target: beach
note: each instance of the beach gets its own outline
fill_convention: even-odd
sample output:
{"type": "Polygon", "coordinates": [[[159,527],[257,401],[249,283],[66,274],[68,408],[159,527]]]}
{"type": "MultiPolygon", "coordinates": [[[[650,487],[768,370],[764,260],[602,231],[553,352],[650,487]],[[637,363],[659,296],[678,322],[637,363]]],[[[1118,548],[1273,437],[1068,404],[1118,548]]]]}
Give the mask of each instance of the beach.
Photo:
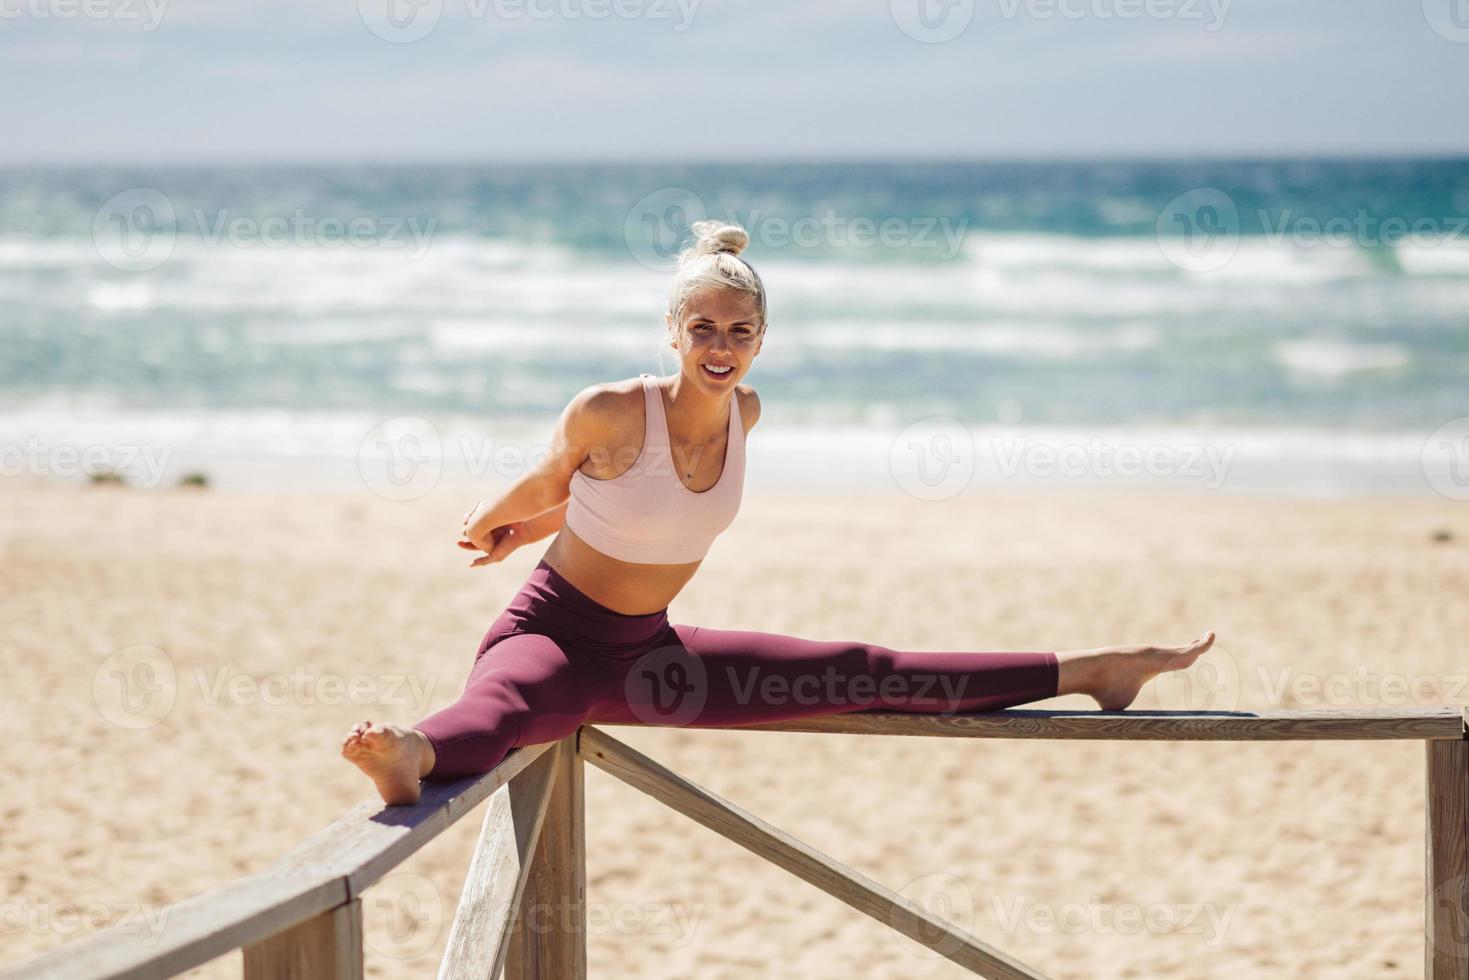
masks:
{"type": "MultiPolygon", "coordinates": [[[[9,680],[4,718],[19,741],[0,805],[0,887],[7,966],[114,921],[146,929],[162,907],[263,868],[372,793],[369,783],[336,753],[344,730],[362,717],[408,724],[456,698],[482,635],[550,543],[538,541],[491,568],[470,570],[453,542],[471,497],[451,486],[407,502],[357,492],[273,493],[69,485],[21,476],[0,485],[0,666],[9,680]]],[[[1055,978],[1402,978],[1422,976],[1424,753],[1420,742],[1182,743],[998,741],[612,727],[605,732],[1055,978]]],[[[748,493],[740,515],[669,610],[672,622],[953,651],[1072,649],[1124,643],[1178,644],[1212,628],[1218,644],[1183,681],[1150,684],[1134,707],[1253,708],[1469,704],[1469,511],[1441,496],[1320,500],[1107,486],[1002,488],[929,502],[890,488],[843,496],[748,493]]],[[[590,977],[959,977],[965,972],[591,766],[586,770],[590,977]]],[[[483,812],[477,809],[366,894],[366,973],[376,978],[434,975],[483,812]]],[[[238,951],[189,975],[238,976],[238,951]]],[[[1071,696],[1041,707],[1094,707],[1071,696]]]]}

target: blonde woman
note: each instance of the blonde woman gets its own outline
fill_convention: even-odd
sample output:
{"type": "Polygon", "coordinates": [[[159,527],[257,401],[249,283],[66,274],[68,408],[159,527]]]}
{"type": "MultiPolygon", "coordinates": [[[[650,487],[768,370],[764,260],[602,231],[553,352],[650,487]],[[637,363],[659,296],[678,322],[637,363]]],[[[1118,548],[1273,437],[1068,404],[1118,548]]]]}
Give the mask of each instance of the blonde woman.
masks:
{"type": "Polygon", "coordinates": [[[522,545],[556,535],[521,589],[484,635],[460,700],[409,728],[363,721],[344,738],[343,755],[367,773],[388,805],[417,802],[421,780],[446,780],[489,771],[516,747],[561,739],[584,723],[625,722],[720,727],[858,710],[940,713],[993,710],[1073,693],[1089,694],[1105,709],[1125,709],[1150,677],[1189,666],[1214,642],[1212,631],[1179,647],[1114,647],[1062,652],[899,651],[871,643],[670,624],[668,604],[692,578],[714,539],[733,522],[741,502],[747,434],[761,416],[756,390],[742,383],[760,352],[766,329],[766,294],[760,275],[740,256],[749,238],[739,226],[706,220],[693,225],[695,242],[680,255],[666,314],[667,343],[679,356],[679,372],[593,385],[576,394],[560,416],[546,463],[465,516],[459,547],[479,553],[471,568],[496,563],[522,545]]]}

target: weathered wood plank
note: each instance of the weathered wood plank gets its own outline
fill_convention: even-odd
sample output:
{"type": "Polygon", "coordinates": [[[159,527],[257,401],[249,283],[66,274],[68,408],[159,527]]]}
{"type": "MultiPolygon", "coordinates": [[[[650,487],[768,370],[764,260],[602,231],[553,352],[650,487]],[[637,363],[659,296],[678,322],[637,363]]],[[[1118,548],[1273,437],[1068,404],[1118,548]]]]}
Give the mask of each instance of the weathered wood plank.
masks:
{"type": "Polygon", "coordinates": [[[261,941],[245,947],[243,951],[243,980],[363,980],[363,934],[361,900],[355,899],[346,904],[306,920],[261,941]]]}
{"type": "Polygon", "coordinates": [[[895,892],[853,870],[716,795],[674,773],[629,746],[592,727],[582,727],[581,748],[586,760],[860,911],[977,974],[997,980],[1035,980],[1043,975],[895,892]]]}
{"type": "MultiPolygon", "coordinates": [[[[1021,709],[941,715],[868,710],[728,727],[733,731],[769,731],[1007,739],[1067,739],[1200,741],[1355,740],[1386,740],[1459,739],[1462,733],[1461,709],[1454,707],[1375,708],[1248,711],[1066,711],[1021,709]]],[[[603,725],[644,723],[610,722],[603,725]]]]}
{"type": "MultiPolygon", "coordinates": [[[[0,971],[2,980],[61,977],[148,978],[172,976],[238,947],[249,945],[331,908],[344,905],[529,766],[549,747],[543,744],[515,750],[492,773],[451,783],[426,785],[421,803],[412,807],[384,807],[375,801],[364,803],[281,858],[268,872],[241,879],[167,908],[161,934],[114,929],[66,945],[30,961],[0,971]]],[[[1464,716],[1459,708],[1419,708],[1283,710],[1252,712],[1127,711],[1123,712],[1011,710],[946,716],[869,710],[733,728],[741,730],[1000,738],[1188,740],[1320,740],[1411,739],[1463,742],[1464,716]]],[[[565,846],[581,860],[580,786],[565,846]]],[[[1442,846],[1429,867],[1440,885],[1456,877],[1448,871],[1456,862],[1442,846]]],[[[1443,910],[1426,925],[1442,942],[1452,923],[1443,910]]],[[[1429,803],[1445,822],[1455,803],[1450,792],[1429,803]]],[[[1446,773],[1455,763],[1445,754],[1440,765],[1429,770],[1446,773]]],[[[1434,786],[1452,785],[1444,775],[1434,778],[1434,786]]],[[[584,914],[584,880],[577,901],[584,914]]],[[[1469,915],[1461,894],[1459,914],[1469,915]]]]}
{"type": "Polygon", "coordinates": [[[450,782],[425,784],[418,805],[385,807],[379,802],[365,802],[279,859],[271,870],[272,874],[341,876],[347,879],[349,897],[356,897],[515,777],[544,752],[554,747],[552,742],[515,749],[491,773],[450,782]]]}
{"type": "Polygon", "coordinates": [[[1426,886],[1425,929],[1425,980],[1469,980],[1469,741],[1462,739],[1456,742],[1444,740],[1427,742],[1427,799],[1425,829],[1426,886]]]}
{"type": "Polygon", "coordinates": [[[530,874],[509,943],[504,976],[509,980],[585,980],[587,968],[586,930],[585,815],[584,763],[579,750],[579,732],[562,741],[545,818],[530,869],[530,874]]]}
{"type": "Polygon", "coordinates": [[[161,910],[162,929],[156,932],[141,930],[130,932],[114,928],[65,945],[29,961],[0,971],[3,980],[93,980],[150,980],[171,977],[347,902],[345,882],[340,879],[319,881],[278,877],[262,874],[239,879],[210,892],[195,896],[161,910]]]}
{"type": "Polygon", "coordinates": [[[425,784],[421,801],[413,806],[389,807],[376,800],[365,802],[279,859],[270,869],[162,909],[163,927],[158,934],[112,929],[63,946],[24,963],[0,971],[0,980],[73,980],[77,977],[150,980],[174,976],[236,948],[246,946],[360,896],[364,890],[513,778],[550,747],[549,743],[515,750],[490,773],[447,783],[425,784]]]}
{"type": "Polygon", "coordinates": [[[490,797],[478,842],[466,878],[438,976],[442,980],[490,980],[500,975],[508,949],[510,932],[530,873],[533,850],[539,837],[550,795],[558,757],[566,752],[562,742],[548,752],[490,797]]]}

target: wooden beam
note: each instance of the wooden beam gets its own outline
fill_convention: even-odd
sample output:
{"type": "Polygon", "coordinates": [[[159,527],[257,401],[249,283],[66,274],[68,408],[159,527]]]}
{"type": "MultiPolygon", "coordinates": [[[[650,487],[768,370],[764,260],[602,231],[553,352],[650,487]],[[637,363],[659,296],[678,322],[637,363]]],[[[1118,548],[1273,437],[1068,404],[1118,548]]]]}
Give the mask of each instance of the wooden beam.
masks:
{"type": "Polygon", "coordinates": [[[363,980],[363,941],[361,900],[355,899],[344,905],[301,922],[266,939],[243,948],[243,980],[363,980]]]}
{"type": "MultiPolygon", "coordinates": [[[[1406,708],[1242,711],[1068,711],[1015,709],[947,715],[864,710],[781,721],[718,727],[733,731],[769,731],[1005,739],[1144,740],[1183,741],[1378,740],[1460,739],[1463,723],[1459,707],[1410,707],[1406,708]]],[[[646,728],[643,722],[611,722],[598,725],[635,724],[646,728]]]]}
{"type": "Polygon", "coordinates": [[[909,900],[664,767],[629,746],[593,728],[582,727],[581,749],[589,762],[851,906],[977,974],[997,980],[1045,980],[1040,973],[909,900]]]}
{"type": "Polygon", "coordinates": [[[499,976],[507,954],[512,925],[529,877],[533,852],[539,838],[550,795],[558,756],[567,750],[562,745],[542,754],[537,761],[489,798],[480,837],[470,865],[439,972],[439,980],[489,980],[499,976]]]}
{"type": "Polygon", "coordinates": [[[423,784],[419,803],[409,806],[385,806],[379,801],[366,802],[280,858],[270,870],[277,875],[327,875],[346,879],[349,897],[356,897],[523,771],[542,754],[555,746],[551,742],[514,749],[490,774],[448,782],[423,784]]]}
{"type": "Polygon", "coordinates": [[[584,764],[579,749],[579,732],[561,741],[549,802],[506,958],[504,976],[509,980],[585,980],[587,968],[587,925],[585,859],[585,818],[584,764]]]}
{"type": "Polygon", "coordinates": [[[514,750],[491,773],[447,783],[426,783],[419,803],[413,806],[384,806],[379,799],[365,802],[285,855],[267,871],[241,879],[157,911],[163,924],[160,932],[114,928],[62,946],[30,961],[0,970],[0,980],[148,980],[177,975],[234,949],[248,946],[360,896],[364,890],[517,775],[550,746],[538,745],[514,750]]]}
{"type": "Polygon", "coordinates": [[[347,902],[345,883],[339,879],[312,882],[258,874],[233,881],[217,889],[151,912],[161,924],[160,931],[109,929],[58,948],[29,961],[0,970],[3,980],[128,980],[174,976],[240,947],[260,940],[347,902]]]}
{"type": "MultiPolygon", "coordinates": [[[[272,868],[159,910],[163,925],[159,933],[117,928],[70,943],[27,962],[0,970],[0,980],[90,977],[126,980],[176,975],[234,949],[250,945],[349,902],[528,767],[549,745],[516,748],[492,773],[448,783],[425,784],[421,801],[412,807],[385,807],[376,800],[364,803],[281,858],[272,868]]],[[[1122,712],[1010,710],[995,712],[941,715],[868,710],[731,728],[741,730],[995,738],[1190,740],[1313,740],[1418,739],[1455,745],[1464,741],[1464,717],[1460,708],[1427,708],[1286,710],[1251,712],[1126,711],[1122,712]]],[[[1464,804],[1452,776],[1462,745],[1437,753],[1430,744],[1430,831],[1438,819],[1440,843],[1430,859],[1430,897],[1459,875],[1454,838],[1452,812],[1464,804]]],[[[574,798],[567,825],[556,831],[555,860],[566,879],[567,901],[585,915],[582,836],[581,767],[579,756],[556,783],[574,798]]],[[[1450,939],[1469,917],[1469,903],[1441,891],[1448,902],[1429,914],[1430,947],[1458,945],[1450,939]]],[[[573,969],[584,971],[584,929],[572,948],[573,969]]],[[[549,813],[562,812],[553,791],[549,813]]]]}

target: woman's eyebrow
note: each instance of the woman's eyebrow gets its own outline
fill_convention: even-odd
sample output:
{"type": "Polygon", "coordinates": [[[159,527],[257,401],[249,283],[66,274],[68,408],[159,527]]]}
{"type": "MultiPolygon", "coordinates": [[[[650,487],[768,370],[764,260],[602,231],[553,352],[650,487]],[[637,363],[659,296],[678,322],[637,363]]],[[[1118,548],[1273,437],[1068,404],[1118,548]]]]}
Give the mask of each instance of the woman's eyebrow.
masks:
{"type": "MultiPolygon", "coordinates": [[[[706,316],[696,314],[691,315],[688,322],[693,323],[717,323],[713,318],[706,316]]],[[[732,326],[753,326],[753,319],[741,319],[731,323],[732,326]]]]}

